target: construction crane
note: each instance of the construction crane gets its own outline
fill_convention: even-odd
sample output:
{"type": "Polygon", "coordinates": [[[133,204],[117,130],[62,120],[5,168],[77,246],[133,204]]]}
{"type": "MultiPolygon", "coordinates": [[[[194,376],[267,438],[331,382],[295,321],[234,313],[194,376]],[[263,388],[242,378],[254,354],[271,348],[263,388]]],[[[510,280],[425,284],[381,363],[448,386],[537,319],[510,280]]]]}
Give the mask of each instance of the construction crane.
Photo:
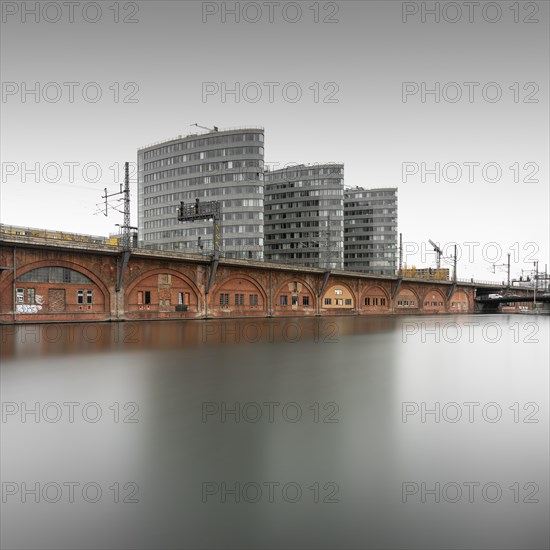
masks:
{"type": "Polygon", "coordinates": [[[218,128],[219,127],[215,126],[212,128],[205,127],[198,124],[198,123],[194,123],[189,126],[196,126],[199,128],[211,131],[218,132],[218,128]]]}
{"type": "Polygon", "coordinates": [[[431,240],[429,238],[429,242],[434,248],[435,253],[436,251],[437,257],[437,269],[440,269],[441,261],[441,257],[443,253],[443,252],[438,246],[438,245],[431,240]]]}

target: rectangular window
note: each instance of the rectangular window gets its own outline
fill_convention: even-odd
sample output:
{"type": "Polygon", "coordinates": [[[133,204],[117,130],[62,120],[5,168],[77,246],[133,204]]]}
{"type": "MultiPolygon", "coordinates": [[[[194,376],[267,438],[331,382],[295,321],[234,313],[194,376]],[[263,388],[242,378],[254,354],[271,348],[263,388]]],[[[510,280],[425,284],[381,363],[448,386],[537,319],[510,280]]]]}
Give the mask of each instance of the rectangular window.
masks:
{"type": "Polygon", "coordinates": [[[229,306],[229,294],[227,293],[221,293],[220,296],[220,305],[223,306],[229,306]]]}
{"type": "Polygon", "coordinates": [[[336,295],[340,295],[344,292],[340,289],[337,289],[334,291],[336,295]]]}
{"type": "Polygon", "coordinates": [[[332,298],[325,298],[324,303],[326,305],[331,305],[332,300],[330,299],[332,298]]]}
{"type": "Polygon", "coordinates": [[[373,300],[373,304],[374,306],[378,306],[378,298],[374,298],[373,300]]]}
{"type": "Polygon", "coordinates": [[[249,305],[252,306],[257,306],[258,304],[258,295],[256,294],[251,294],[253,295],[249,295],[249,305]]]}
{"type": "Polygon", "coordinates": [[[35,289],[33,288],[28,288],[27,291],[27,303],[30,304],[34,304],[35,302],[35,289]]]}
{"type": "Polygon", "coordinates": [[[79,304],[83,304],[84,302],[84,291],[82,290],[78,290],[77,293],[77,303],[79,304]]]}
{"type": "Polygon", "coordinates": [[[87,290],[86,301],[87,304],[93,304],[93,290],[87,290]]]}
{"type": "Polygon", "coordinates": [[[288,305],[288,296],[286,295],[280,295],[280,305],[284,306],[288,305]]]}
{"type": "Polygon", "coordinates": [[[235,306],[244,305],[244,294],[235,294],[235,306]]]}
{"type": "Polygon", "coordinates": [[[303,296],[302,301],[302,305],[305,306],[309,306],[309,296],[303,296]]]}
{"type": "Polygon", "coordinates": [[[365,305],[370,306],[370,297],[366,297],[365,300],[365,305]]]}
{"type": "Polygon", "coordinates": [[[345,305],[350,306],[352,305],[352,300],[350,298],[346,298],[345,301],[345,305]]]}
{"type": "Polygon", "coordinates": [[[151,304],[151,292],[149,291],[144,291],[144,304],[151,304]]]}
{"type": "Polygon", "coordinates": [[[24,302],[24,289],[22,288],[17,288],[16,291],[16,303],[19,304],[23,304],[24,302]]]}
{"type": "Polygon", "coordinates": [[[382,306],[385,306],[386,304],[386,300],[385,298],[381,298],[381,300],[380,301],[382,306]]]}
{"type": "Polygon", "coordinates": [[[137,301],[138,305],[142,305],[143,303],[143,291],[138,291],[137,296],[137,301]]]}
{"type": "Polygon", "coordinates": [[[297,295],[293,295],[292,298],[292,303],[293,307],[294,305],[298,305],[298,297],[297,295]]]}
{"type": "Polygon", "coordinates": [[[343,305],[343,299],[336,299],[336,301],[335,299],[336,305],[343,305]]]}
{"type": "Polygon", "coordinates": [[[182,292],[178,292],[178,303],[179,305],[183,305],[184,303],[184,293],[182,292]]]}
{"type": "Polygon", "coordinates": [[[71,270],[66,268],[64,268],[63,271],[63,282],[71,282],[71,270]]]}

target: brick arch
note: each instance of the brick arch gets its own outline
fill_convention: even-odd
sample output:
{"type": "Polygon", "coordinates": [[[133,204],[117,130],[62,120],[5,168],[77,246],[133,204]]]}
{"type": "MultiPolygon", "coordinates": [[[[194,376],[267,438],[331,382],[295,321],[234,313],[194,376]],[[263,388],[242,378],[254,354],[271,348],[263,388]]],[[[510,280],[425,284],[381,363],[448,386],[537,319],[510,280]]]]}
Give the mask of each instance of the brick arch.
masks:
{"type": "MultiPolygon", "coordinates": [[[[48,259],[34,262],[17,269],[17,278],[35,269],[46,267],[62,267],[74,270],[88,277],[98,288],[102,292],[106,309],[108,309],[108,305],[110,300],[110,293],[107,287],[95,274],[95,273],[80,265],[70,261],[54,259],[48,259]]],[[[13,270],[3,283],[0,289],[4,290],[4,287],[8,285],[13,285],[13,270]]]]}
{"type": "MultiPolygon", "coordinates": [[[[357,300],[355,291],[347,284],[339,281],[335,282],[331,282],[329,278],[329,282],[320,299],[320,308],[344,309],[358,309],[357,304],[357,300]],[[345,303],[341,306],[326,306],[324,302],[327,297],[334,298],[334,296],[331,292],[336,286],[344,287],[349,293],[352,300],[352,306],[346,306],[345,303]],[[328,294],[332,294],[329,297],[328,294]]],[[[347,296],[343,296],[344,300],[347,296]]]]}
{"type": "Polygon", "coordinates": [[[444,294],[438,289],[434,287],[430,287],[424,293],[421,307],[426,311],[445,311],[446,309],[447,300],[444,294]],[[438,302],[444,305],[432,305],[432,302],[438,302]],[[432,297],[435,295],[435,298],[432,297]]]}
{"type": "MultiPolygon", "coordinates": [[[[190,293],[189,297],[184,297],[184,303],[189,309],[183,310],[192,313],[201,312],[203,301],[203,296],[197,286],[185,273],[171,268],[155,268],[139,272],[128,285],[124,294],[124,301],[128,313],[135,315],[140,313],[147,315],[150,311],[154,315],[159,315],[163,317],[181,317],[182,313],[177,311],[176,307],[178,304],[175,292],[179,292],[178,286],[174,279],[185,286],[182,290],[189,289],[190,293]],[[140,303],[139,289],[150,293],[151,304],[140,303]],[[162,283],[154,278],[159,275],[169,275],[173,278],[169,283],[162,283]],[[154,282],[145,283],[149,278],[153,278],[154,282]]],[[[145,298],[142,294],[141,299],[145,298]]]]}
{"type": "MultiPolygon", "coordinates": [[[[253,277],[242,272],[238,272],[226,276],[217,282],[215,284],[209,293],[209,311],[220,309],[220,305],[218,301],[218,295],[224,288],[226,286],[233,281],[245,281],[254,287],[255,290],[261,295],[262,303],[261,307],[257,306],[257,310],[263,313],[267,311],[268,307],[268,298],[267,293],[259,281],[253,277]]],[[[247,306],[247,301],[248,297],[246,295],[250,293],[250,287],[247,290],[243,289],[243,293],[245,294],[245,309],[247,306]]],[[[230,302],[228,308],[233,309],[241,306],[235,306],[233,301],[233,296],[230,296],[230,302]]]]}
{"type": "Polygon", "coordinates": [[[390,309],[391,301],[389,292],[379,284],[373,284],[375,285],[368,286],[360,293],[359,304],[359,309],[366,309],[374,311],[388,310],[390,309]],[[371,297],[374,290],[378,293],[373,296],[376,297],[381,297],[385,298],[386,302],[386,306],[379,305],[375,306],[371,305],[365,305],[365,299],[370,293],[371,297]]]}
{"type": "Polygon", "coordinates": [[[465,311],[470,311],[471,306],[472,307],[468,293],[461,289],[457,289],[451,296],[449,301],[448,306],[450,312],[460,312],[464,310],[459,307],[453,306],[453,302],[465,302],[467,306],[467,310],[465,311]],[[462,295],[466,300],[458,300],[457,298],[462,295]]]}
{"type": "Polygon", "coordinates": [[[421,309],[423,302],[420,297],[419,294],[415,288],[411,286],[402,286],[399,291],[395,297],[394,302],[394,310],[397,311],[403,310],[404,312],[408,309],[421,309]],[[413,294],[416,303],[414,307],[408,306],[399,306],[398,302],[401,296],[405,292],[409,292],[413,294]]]}
{"type": "Polygon", "coordinates": [[[354,296],[355,292],[353,288],[347,283],[339,281],[331,281],[331,279],[329,279],[327,286],[329,288],[336,286],[342,286],[348,289],[349,292],[354,296]]]}
{"type": "Polygon", "coordinates": [[[126,296],[133,291],[136,285],[141,281],[151,276],[161,274],[169,274],[181,279],[189,285],[198,297],[201,297],[201,293],[196,284],[185,274],[181,272],[171,268],[155,268],[140,273],[136,275],[136,276],[128,286],[125,293],[126,296]]]}
{"type": "Polygon", "coordinates": [[[303,285],[308,292],[312,298],[312,302],[309,306],[305,306],[316,310],[317,304],[317,297],[315,292],[311,286],[305,280],[300,277],[290,277],[283,282],[279,285],[276,291],[273,295],[273,306],[275,310],[279,305],[278,300],[278,296],[286,289],[288,289],[288,284],[292,282],[298,282],[303,285]]]}

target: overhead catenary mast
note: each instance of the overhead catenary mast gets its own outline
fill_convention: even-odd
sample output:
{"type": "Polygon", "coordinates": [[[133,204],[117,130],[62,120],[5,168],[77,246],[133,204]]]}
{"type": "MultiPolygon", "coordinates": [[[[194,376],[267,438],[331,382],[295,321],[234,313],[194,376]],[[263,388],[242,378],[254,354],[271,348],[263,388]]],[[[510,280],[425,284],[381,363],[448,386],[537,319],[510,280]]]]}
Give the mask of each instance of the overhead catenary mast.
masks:
{"type": "Polygon", "coordinates": [[[508,253],[507,258],[507,263],[505,264],[494,264],[493,262],[492,268],[492,272],[496,274],[496,267],[505,267],[507,271],[507,286],[509,289],[511,281],[510,274],[510,253],[508,253]]]}
{"type": "Polygon", "coordinates": [[[115,290],[118,293],[121,289],[124,276],[131,252],[132,245],[132,241],[130,233],[131,229],[138,229],[130,225],[130,192],[129,169],[129,162],[125,162],[125,167],[124,188],[121,187],[119,192],[111,194],[107,194],[107,188],[104,189],[105,193],[103,197],[105,200],[105,210],[104,215],[107,216],[107,198],[112,196],[123,195],[124,208],[123,212],[123,225],[117,224],[122,230],[122,249],[120,269],[118,275],[115,290]]]}
{"type": "MultiPolygon", "coordinates": [[[[129,162],[125,162],[125,168],[124,187],[120,186],[120,191],[112,194],[107,194],[107,188],[104,189],[104,194],[101,198],[105,200],[104,216],[108,216],[108,206],[107,199],[114,196],[123,195],[122,201],[124,202],[123,219],[123,225],[115,224],[122,229],[122,246],[124,250],[130,250],[132,243],[130,232],[133,228],[137,230],[137,227],[130,225],[131,221],[130,200],[129,162]]],[[[117,208],[116,210],[120,212],[117,208]]]]}
{"type": "Polygon", "coordinates": [[[123,236],[123,247],[125,250],[129,250],[131,246],[130,231],[131,228],[130,223],[130,199],[129,176],[129,162],[125,162],[125,167],[124,192],[124,222],[122,226],[123,236]]]}

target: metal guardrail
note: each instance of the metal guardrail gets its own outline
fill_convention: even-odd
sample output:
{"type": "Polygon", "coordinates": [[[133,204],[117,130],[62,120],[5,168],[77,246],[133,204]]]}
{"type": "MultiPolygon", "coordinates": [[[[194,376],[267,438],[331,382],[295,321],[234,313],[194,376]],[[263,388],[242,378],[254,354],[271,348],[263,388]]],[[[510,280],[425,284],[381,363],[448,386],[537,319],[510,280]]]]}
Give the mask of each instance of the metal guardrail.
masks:
{"type": "MultiPolygon", "coordinates": [[[[332,161],[334,162],[323,162],[311,163],[289,164],[282,169],[290,170],[298,168],[313,168],[327,166],[331,167],[334,166],[344,166],[344,162],[332,161]]],[[[269,170],[269,166],[265,171],[269,173],[283,170],[281,169],[269,170]]],[[[269,161],[265,161],[265,164],[269,164],[269,161]]]]}
{"type": "Polygon", "coordinates": [[[457,282],[483,284],[495,286],[506,286],[505,284],[503,285],[501,281],[494,281],[480,280],[469,278],[471,279],[461,278],[456,278],[457,282]]]}
{"type": "Polygon", "coordinates": [[[550,295],[546,294],[542,294],[535,297],[534,293],[529,295],[519,296],[516,295],[502,296],[499,298],[491,298],[487,296],[479,296],[475,297],[475,301],[482,303],[500,303],[498,304],[511,303],[534,302],[537,301],[543,303],[550,303],[550,295]]]}
{"type": "Polygon", "coordinates": [[[16,226],[0,224],[0,238],[5,237],[10,237],[20,239],[25,239],[38,238],[49,239],[59,241],[65,241],[110,246],[119,246],[118,242],[120,238],[114,237],[109,237],[79,234],[68,232],[41,229],[37,228],[16,226]]]}
{"type": "MultiPolygon", "coordinates": [[[[91,246],[101,246],[116,249],[122,248],[122,236],[109,236],[111,237],[89,235],[19,226],[0,224],[0,238],[7,237],[29,242],[32,238],[40,238],[65,243],[63,244],[79,243],[91,246]]],[[[145,250],[157,250],[163,252],[176,252],[201,256],[209,256],[213,253],[210,240],[205,240],[203,248],[193,247],[191,249],[165,248],[158,247],[153,244],[143,244],[133,245],[132,249],[145,250]]],[[[220,250],[220,256],[230,258],[233,253],[242,253],[243,257],[238,259],[261,261],[256,258],[247,257],[249,252],[256,253],[260,251],[257,247],[250,247],[244,246],[241,251],[230,251],[220,250]]],[[[506,284],[502,282],[457,278],[456,282],[505,288],[506,284]]],[[[452,283],[452,280],[442,280],[419,277],[404,277],[408,280],[429,281],[437,283],[452,283]]],[[[534,290],[532,283],[527,285],[511,285],[510,289],[534,290]]],[[[538,287],[536,292],[546,292],[545,287],[538,287]]],[[[297,267],[294,263],[291,267],[297,267]]]]}
{"type": "MultiPolygon", "coordinates": [[[[508,288],[506,282],[500,281],[489,281],[473,279],[469,279],[457,278],[457,282],[468,283],[478,285],[485,285],[493,287],[499,287],[503,289],[510,288],[508,289],[529,290],[534,290],[533,284],[512,284],[508,288]]],[[[544,291],[545,287],[539,286],[541,287],[537,287],[537,292],[544,291]]]]}
{"type": "MultiPolygon", "coordinates": [[[[116,250],[122,249],[122,235],[109,237],[88,235],[66,232],[0,224],[0,239],[8,238],[30,243],[34,239],[43,239],[66,246],[77,243],[92,247],[109,247],[116,250]]],[[[213,255],[212,239],[206,239],[201,247],[197,246],[193,247],[179,248],[175,246],[158,246],[154,244],[140,243],[131,245],[133,250],[147,250],[163,252],[174,252],[189,255],[195,255],[206,257],[213,255]]],[[[255,245],[249,246],[245,245],[241,248],[236,250],[221,250],[219,255],[223,258],[252,260],[258,261],[257,255],[264,250],[255,245]],[[237,258],[232,257],[236,254],[237,258]],[[249,256],[251,252],[253,257],[249,256]]]]}
{"type": "Polygon", "coordinates": [[[224,128],[217,131],[211,130],[210,131],[198,132],[184,135],[180,135],[171,138],[160,140],[138,148],[138,150],[148,149],[148,148],[152,147],[173,141],[181,139],[185,139],[193,137],[202,136],[214,133],[221,133],[230,131],[245,130],[258,130],[265,131],[265,127],[257,125],[259,126],[241,126],[224,128]]]}

